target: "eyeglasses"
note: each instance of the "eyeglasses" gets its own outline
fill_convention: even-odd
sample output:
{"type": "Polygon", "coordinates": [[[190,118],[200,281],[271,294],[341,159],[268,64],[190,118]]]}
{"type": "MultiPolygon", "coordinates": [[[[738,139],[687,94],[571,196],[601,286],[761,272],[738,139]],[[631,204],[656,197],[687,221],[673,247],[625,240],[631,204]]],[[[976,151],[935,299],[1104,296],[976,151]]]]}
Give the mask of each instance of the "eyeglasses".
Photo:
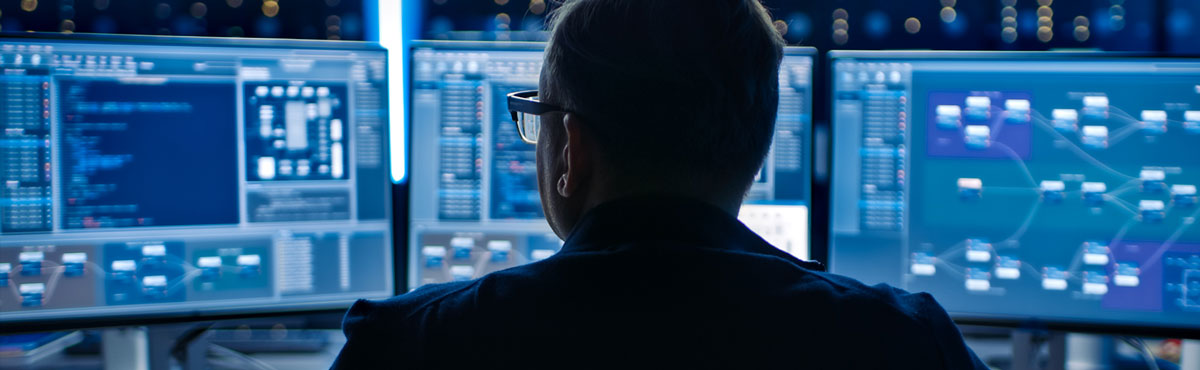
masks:
{"type": "Polygon", "coordinates": [[[516,124],[521,140],[529,144],[536,144],[539,135],[541,123],[541,115],[548,113],[564,110],[560,107],[550,104],[540,102],[537,90],[529,90],[511,93],[507,95],[508,107],[513,120],[516,124]]]}

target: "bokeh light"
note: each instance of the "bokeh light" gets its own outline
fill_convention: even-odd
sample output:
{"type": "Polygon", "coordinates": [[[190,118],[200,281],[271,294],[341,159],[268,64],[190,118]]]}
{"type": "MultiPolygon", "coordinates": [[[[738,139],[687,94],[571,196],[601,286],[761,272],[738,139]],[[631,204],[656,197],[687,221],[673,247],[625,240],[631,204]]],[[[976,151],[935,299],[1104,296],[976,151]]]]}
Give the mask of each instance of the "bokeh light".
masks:
{"type": "Polygon", "coordinates": [[[272,0],[268,0],[263,3],[261,9],[264,15],[268,17],[273,17],[277,16],[280,10],[280,7],[277,1],[272,0]]]}
{"type": "Polygon", "coordinates": [[[190,15],[195,18],[203,18],[207,13],[207,7],[204,3],[200,2],[196,2],[191,5],[189,11],[190,15]]]}
{"type": "Polygon", "coordinates": [[[1038,28],[1037,35],[1038,40],[1044,43],[1047,43],[1051,41],[1053,37],[1053,30],[1049,27],[1043,26],[1038,28]]]}
{"type": "Polygon", "coordinates": [[[1001,40],[1006,43],[1012,43],[1016,41],[1018,35],[1017,31],[1015,27],[1004,27],[1001,32],[1001,40]]]}
{"type": "Polygon", "coordinates": [[[914,17],[909,17],[911,18],[906,19],[904,26],[906,31],[910,34],[917,34],[921,29],[921,23],[919,19],[914,17]]]}
{"type": "Polygon", "coordinates": [[[531,0],[529,7],[530,12],[536,15],[540,15],[544,13],[547,9],[547,5],[545,0],[531,0]]]}
{"type": "Polygon", "coordinates": [[[954,8],[949,7],[945,7],[941,9],[939,15],[941,20],[945,23],[949,23],[954,22],[957,18],[957,13],[954,8]]]}
{"type": "Polygon", "coordinates": [[[1074,36],[1076,40],[1080,42],[1084,42],[1088,40],[1090,36],[1090,30],[1085,26],[1076,26],[1074,30],[1074,36]]]}
{"type": "Polygon", "coordinates": [[[172,9],[170,5],[165,3],[159,3],[155,9],[155,14],[156,18],[161,19],[166,19],[171,15],[172,9]]]}

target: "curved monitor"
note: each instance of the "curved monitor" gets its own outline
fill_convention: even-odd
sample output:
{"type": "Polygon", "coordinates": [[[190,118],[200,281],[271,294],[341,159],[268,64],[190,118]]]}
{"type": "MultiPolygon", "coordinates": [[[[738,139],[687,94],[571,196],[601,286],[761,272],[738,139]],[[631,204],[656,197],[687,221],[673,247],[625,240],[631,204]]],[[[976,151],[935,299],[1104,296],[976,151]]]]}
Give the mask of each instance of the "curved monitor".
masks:
{"type": "MultiPolygon", "coordinates": [[[[410,102],[413,164],[410,172],[410,199],[408,288],[413,289],[423,284],[473,279],[494,271],[543,259],[557,252],[562,243],[545,221],[537,187],[534,146],[522,142],[506,106],[506,93],[537,88],[545,44],[510,42],[422,42],[412,49],[410,102]]],[[[811,83],[815,48],[787,48],[780,72],[780,103],[773,146],[764,167],[752,186],[739,218],[771,243],[801,258],[808,258],[811,133],[811,83]]]]}
{"type": "Polygon", "coordinates": [[[1159,59],[1086,53],[833,52],[832,57],[834,164],[831,200],[831,270],[872,282],[884,282],[913,291],[929,291],[959,320],[1137,331],[1175,331],[1187,336],[1200,335],[1200,227],[1194,226],[1200,213],[1196,191],[1200,177],[1200,60],[1159,59]]]}
{"type": "Polygon", "coordinates": [[[140,37],[38,36],[3,39],[0,49],[0,181],[0,328],[13,329],[24,323],[36,328],[77,324],[88,326],[270,312],[341,308],[361,297],[385,297],[393,294],[387,150],[387,87],[385,50],[365,43],[140,37]]]}

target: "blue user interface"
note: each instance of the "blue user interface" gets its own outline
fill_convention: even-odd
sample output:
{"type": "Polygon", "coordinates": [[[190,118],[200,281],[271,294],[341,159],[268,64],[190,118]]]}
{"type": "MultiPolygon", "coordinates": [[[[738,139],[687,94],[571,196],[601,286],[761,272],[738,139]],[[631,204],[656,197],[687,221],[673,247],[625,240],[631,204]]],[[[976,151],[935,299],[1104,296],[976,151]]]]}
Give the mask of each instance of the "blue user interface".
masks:
{"type": "MultiPolygon", "coordinates": [[[[430,283],[474,279],[490,272],[548,258],[563,245],[545,221],[536,180],[535,147],[522,141],[507,109],[506,94],[516,91],[536,89],[543,63],[543,43],[452,43],[429,43],[413,48],[411,110],[413,157],[411,199],[409,289],[430,283]]],[[[810,172],[811,82],[814,49],[789,48],[780,71],[780,106],[772,151],[751,190],[738,218],[774,245],[801,258],[808,258],[808,208],[810,172]]]]}
{"type": "Polygon", "coordinates": [[[133,37],[107,40],[21,39],[0,43],[0,174],[0,322],[123,316],[337,307],[361,297],[385,297],[393,293],[386,151],[387,91],[385,51],[371,46],[297,42],[201,43],[133,37]]]}
{"type": "Polygon", "coordinates": [[[1200,61],[1115,57],[1092,53],[992,54],[848,52],[833,57],[834,167],[831,200],[831,270],[873,282],[885,282],[912,291],[929,291],[952,313],[961,317],[1200,329],[1200,228],[1194,226],[1200,213],[1196,192],[1200,173],[1200,61]]]}

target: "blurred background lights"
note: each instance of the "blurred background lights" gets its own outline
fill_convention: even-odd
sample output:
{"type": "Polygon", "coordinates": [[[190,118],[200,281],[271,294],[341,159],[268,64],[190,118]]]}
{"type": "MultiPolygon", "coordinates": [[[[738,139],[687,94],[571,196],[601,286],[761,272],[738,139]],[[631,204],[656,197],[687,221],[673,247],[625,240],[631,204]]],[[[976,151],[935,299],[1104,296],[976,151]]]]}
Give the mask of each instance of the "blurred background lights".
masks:
{"type": "Polygon", "coordinates": [[[1167,22],[1167,29],[1174,37],[1184,37],[1193,35],[1194,20],[1192,14],[1186,10],[1181,9],[1173,11],[1168,17],[1167,22]]]}
{"type": "Polygon", "coordinates": [[[1037,35],[1038,40],[1044,43],[1047,43],[1051,41],[1053,37],[1053,32],[1051,28],[1046,26],[1042,26],[1038,28],[1037,35]]]}
{"type": "Polygon", "coordinates": [[[780,36],[785,36],[788,32],[788,24],[782,20],[776,20],[772,23],[776,31],[780,36]]]}
{"type": "Polygon", "coordinates": [[[839,45],[843,45],[847,43],[849,38],[847,31],[839,29],[833,32],[833,41],[839,45]]]}
{"type": "Polygon", "coordinates": [[[196,2],[191,5],[189,12],[192,17],[197,18],[203,18],[207,13],[207,7],[204,3],[200,2],[196,2]]]}
{"type": "Polygon", "coordinates": [[[1078,16],[1074,19],[1073,24],[1077,27],[1081,26],[1086,27],[1090,27],[1090,23],[1087,17],[1080,15],[1082,16],[1078,16]]]}
{"type": "MultiPolygon", "coordinates": [[[[868,37],[875,39],[881,39],[888,36],[892,26],[887,14],[879,10],[874,10],[869,12],[864,16],[863,21],[865,25],[865,31],[868,37]]],[[[949,2],[954,0],[945,0],[949,2]]]]}
{"type": "Polygon", "coordinates": [[[800,12],[790,13],[788,17],[788,32],[785,36],[790,40],[794,40],[798,41],[807,40],[810,36],[813,30],[811,17],[808,14],[800,12]]]}
{"type": "Polygon", "coordinates": [[[1051,18],[1053,15],[1053,11],[1051,7],[1047,6],[1041,6],[1037,9],[1037,13],[1039,17],[1051,18]]]}
{"type": "Polygon", "coordinates": [[[1003,8],[1002,7],[1001,14],[1002,18],[1014,18],[1014,22],[1017,15],[1017,12],[1015,8],[1011,6],[1007,6],[1003,8]]]}
{"type": "Polygon", "coordinates": [[[268,0],[263,2],[261,9],[263,14],[268,17],[273,17],[277,16],[280,10],[280,7],[277,1],[272,0],[268,0]]]}
{"type": "Polygon", "coordinates": [[[1090,22],[1088,18],[1081,15],[1074,18],[1073,22],[1074,28],[1073,34],[1076,40],[1080,42],[1085,42],[1089,39],[1091,34],[1090,27],[1090,22]]]}
{"type": "Polygon", "coordinates": [[[1018,13],[1015,7],[1017,0],[1003,0],[1002,3],[1004,6],[1001,10],[1001,24],[1000,37],[1001,41],[1007,44],[1013,44],[1017,39],[1017,29],[1018,23],[1017,19],[1018,13]]]}
{"type": "Polygon", "coordinates": [[[502,27],[506,30],[511,23],[511,17],[506,13],[500,13],[495,16],[494,20],[496,27],[502,27]]]}
{"type": "Polygon", "coordinates": [[[169,4],[163,3],[159,3],[155,9],[155,14],[156,18],[161,19],[166,19],[171,16],[172,8],[169,4]]]}
{"type": "MultiPolygon", "coordinates": [[[[1200,0],[1162,0],[1144,1],[1110,0],[1068,1],[1038,0],[997,0],[975,1],[951,0],[798,2],[793,0],[762,0],[777,18],[771,24],[790,45],[814,46],[824,50],[852,48],[873,49],[1040,50],[1080,47],[1102,50],[1200,54],[1200,0]]],[[[195,35],[230,37],[272,37],[347,40],[361,40],[369,37],[364,17],[374,1],[419,5],[420,39],[545,41],[546,18],[562,3],[558,0],[144,0],[0,0],[0,30],[13,31],[195,35]],[[282,13],[283,2],[292,7],[282,13]]]]}
{"type": "Polygon", "coordinates": [[[911,18],[906,19],[904,26],[906,31],[910,34],[917,34],[921,29],[921,24],[920,20],[914,17],[909,17],[911,18]]]}
{"type": "Polygon", "coordinates": [[[1003,42],[1008,43],[1012,43],[1016,41],[1017,37],[1017,33],[1016,28],[1012,27],[1004,27],[1001,32],[1001,38],[1003,42]]]}
{"type": "Polygon", "coordinates": [[[848,19],[848,13],[845,9],[839,8],[833,11],[833,19],[836,20],[840,19],[844,20],[848,19]]]}
{"type": "Polygon", "coordinates": [[[939,18],[942,22],[942,29],[944,33],[953,38],[958,38],[966,34],[968,27],[966,19],[966,13],[961,14],[955,7],[958,3],[954,0],[940,0],[939,3],[942,7],[938,13],[939,18]]]}
{"type": "Polygon", "coordinates": [[[848,21],[849,15],[845,9],[839,8],[833,12],[832,37],[833,42],[838,45],[843,45],[847,43],[849,39],[849,25],[848,21]]]}
{"type": "Polygon", "coordinates": [[[949,23],[954,22],[957,18],[957,13],[954,8],[950,7],[943,7],[940,12],[940,19],[945,23],[949,23]]]}
{"type": "Polygon", "coordinates": [[[1085,42],[1090,36],[1090,32],[1088,27],[1082,26],[1076,26],[1074,30],[1074,36],[1077,41],[1081,42],[1085,42]]]}
{"type": "Polygon", "coordinates": [[[1115,31],[1119,31],[1125,28],[1125,17],[1126,13],[1124,7],[1118,3],[1114,3],[1109,9],[1110,18],[1111,22],[1111,28],[1115,31]]]}
{"type": "Polygon", "coordinates": [[[540,15],[544,13],[547,9],[547,5],[545,0],[531,0],[529,6],[529,11],[536,15],[540,15]]]}

